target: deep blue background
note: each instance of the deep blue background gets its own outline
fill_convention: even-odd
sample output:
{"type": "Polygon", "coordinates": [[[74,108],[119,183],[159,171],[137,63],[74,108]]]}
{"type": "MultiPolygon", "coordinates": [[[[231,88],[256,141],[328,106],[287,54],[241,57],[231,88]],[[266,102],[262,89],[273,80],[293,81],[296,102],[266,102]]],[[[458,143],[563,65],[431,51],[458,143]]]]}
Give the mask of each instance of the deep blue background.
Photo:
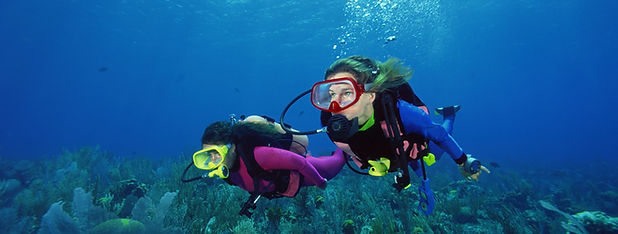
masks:
{"type": "MultiPolygon", "coordinates": [[[[59,0],[7,1],[0,3],[0,146],[0,155],[4,157],[32,158],[59,154],[62,148],[74,149],[86,145],[96,145],[121,155],[171,156],[197,149],[203,128],[213,121],[227,119],[228,114],[266,114],[277,118],[290,100],[322,78],[324,69],[338,57],[360,54],[384,60],[392,56],[400,58],[416,72],[410,84],[430,108],[458,103],[464,107],[457,117],[454,135],[466,152],[474,153],[480,158],[499,162],[566,159],[568,163],[578,159],[616,161],[618,86],[618,20],[614,17],[618,4],[612,1],[569,0],[565,1],[447,1],[324,1],[317,3],[268,0],[250,1],[111,1],[100,2],[59,0]],[[385,45],[385,37],[395,35],[398,39],[385,45]]],[[[290,110],[287,120],[302,131],[318,127],[318,112],[304,99],[290,110]]],[[[334,149],[324,136],[311,137],[310,149],[317,154],[334,149]]]]}

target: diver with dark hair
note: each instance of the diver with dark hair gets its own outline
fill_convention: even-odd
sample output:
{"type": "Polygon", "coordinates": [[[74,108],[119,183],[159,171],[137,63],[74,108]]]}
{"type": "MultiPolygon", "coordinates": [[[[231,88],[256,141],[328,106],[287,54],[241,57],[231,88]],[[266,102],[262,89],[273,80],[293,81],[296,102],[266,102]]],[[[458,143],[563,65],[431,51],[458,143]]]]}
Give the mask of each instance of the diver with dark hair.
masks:
{"type": "MultiPolygon", "coordinates": [[[[250,198],[242,206],[241,215],[251,216],[250,209],[255,208],[256,201],[261,197],[266,197],[270,199],[284,197],[295,197],[302,186],[316,186],[322,189],[326,187],[326,182],[336,176],[346,162],[342,150],[335,151],[332,156],[314,157],[306,154],[307,137],[285,133],[279,124],[266,118],[258,116],[251,116],[235,123],[224,121],[214,122],[205,129],[202,138],[202,149],[193,154],[193,165],[200,169],[209,170],[208,177],[219,177],[229,184],[237,186],[250,193],[250,198]]],[[[185,181],[184,174],[182,181],[186,182],[206,177],[206,175],[185,181]]]]}

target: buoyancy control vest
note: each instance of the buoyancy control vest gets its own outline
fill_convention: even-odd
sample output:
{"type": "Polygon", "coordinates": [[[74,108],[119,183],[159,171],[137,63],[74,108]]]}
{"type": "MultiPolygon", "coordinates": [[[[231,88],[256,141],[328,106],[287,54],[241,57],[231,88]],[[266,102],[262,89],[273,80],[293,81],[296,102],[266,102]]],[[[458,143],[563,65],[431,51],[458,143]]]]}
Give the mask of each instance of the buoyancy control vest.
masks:
{"type": "MultiPolygon", "coordinates": [[[[381,102],[383,95],[394,95],[393,102],[394,107],[398,99],[403,100],[423,109],[427,112],[425,105],[414,93],[409,84],[406,83],[390,91],[379,93],[376,97],[376,101],[373,102],[375,124],[365,130],[357,132],[344,142],[340,141],[334,141],[334,143],[344,150],[349,149],[353,152],[348,152],[356,162],[360,164],[361,170],[370,166],[368,160],[377,160],[382,157],[388,158],[394,160],[396,152],[390,141],[391,137],[385,120],[383,106],[381,102]]],[[[408,161],[417,159],[419,151],[424,149],[427,141],[425,137],[417,133],[405,133],[403,125],[398,111],[395,107],[396,124],[403,140],[404,154],[408,161]]],[[[322,111],[321,123],[325,126],[331,113],[322,111]]],[[[400,168],[401,165],[394,164],[388,170],[392,172],[400,168]]]]}
{"type": "MultiPolygon", "coordinates": [[[[237,160],[230,169],[230,173],[238,172],[244,169],[251,178],[253,185],[253,191],[248,191],[253,194],[259,194],[270,199],[282,197],[294,197],[300,189],[303,179],[301,174],[297,172],[288,170],[272,170],[266,171],[258,164],[255,158],[254,151],[255,147],[262,146],[274,147],[289,150],[281,147],[288,145],[291,140],[291,134],[280,134],[264,133],[256,131],[247,126],[240,125],[236,125],[232,131],[232,143],[236,145],[237,160]],[[268,189],[261,185],[261,180],[268,181],[268,185],[274,186],[274,190],[268,192],[260,191],[268,189]]],[[[238,186],[230,177],[224,179],[228,184],[238,186]]]]}

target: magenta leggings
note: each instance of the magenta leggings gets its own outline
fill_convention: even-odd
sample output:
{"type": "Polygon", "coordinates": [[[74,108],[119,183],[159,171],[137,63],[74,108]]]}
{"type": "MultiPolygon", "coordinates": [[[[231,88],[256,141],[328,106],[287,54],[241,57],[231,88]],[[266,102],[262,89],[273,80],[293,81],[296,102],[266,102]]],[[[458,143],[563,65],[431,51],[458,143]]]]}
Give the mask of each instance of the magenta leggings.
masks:
{"type": "Polygon", "coordinates": [[[330,180],[338,174],[342,168],[346,160],[342,150],[338,148],[331,156],[325,156],[315,157],[308,155],[306,157],[309,162],[316,168],[320,175],[328,180],[330,180]]]}

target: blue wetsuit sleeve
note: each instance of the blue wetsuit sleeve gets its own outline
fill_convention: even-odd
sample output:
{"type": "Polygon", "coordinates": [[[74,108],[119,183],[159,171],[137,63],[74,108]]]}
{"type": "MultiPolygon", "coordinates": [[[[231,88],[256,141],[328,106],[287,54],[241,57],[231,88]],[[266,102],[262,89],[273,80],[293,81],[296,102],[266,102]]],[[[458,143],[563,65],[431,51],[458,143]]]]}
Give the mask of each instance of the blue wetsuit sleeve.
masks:
{"type": "Polygon", "coordinates": [[[406,132],[409,133],[417,133],[422,135],[429,140],[433,142],[440,148],[449,154],[453,160],[457,161],[464,155],[463,151],[456,141],[452,137],[441,125],[432,122],[428,114],[422,109],[402,100],[398,100],[397,106],[399,110],[402,123],[406,132]]]}

